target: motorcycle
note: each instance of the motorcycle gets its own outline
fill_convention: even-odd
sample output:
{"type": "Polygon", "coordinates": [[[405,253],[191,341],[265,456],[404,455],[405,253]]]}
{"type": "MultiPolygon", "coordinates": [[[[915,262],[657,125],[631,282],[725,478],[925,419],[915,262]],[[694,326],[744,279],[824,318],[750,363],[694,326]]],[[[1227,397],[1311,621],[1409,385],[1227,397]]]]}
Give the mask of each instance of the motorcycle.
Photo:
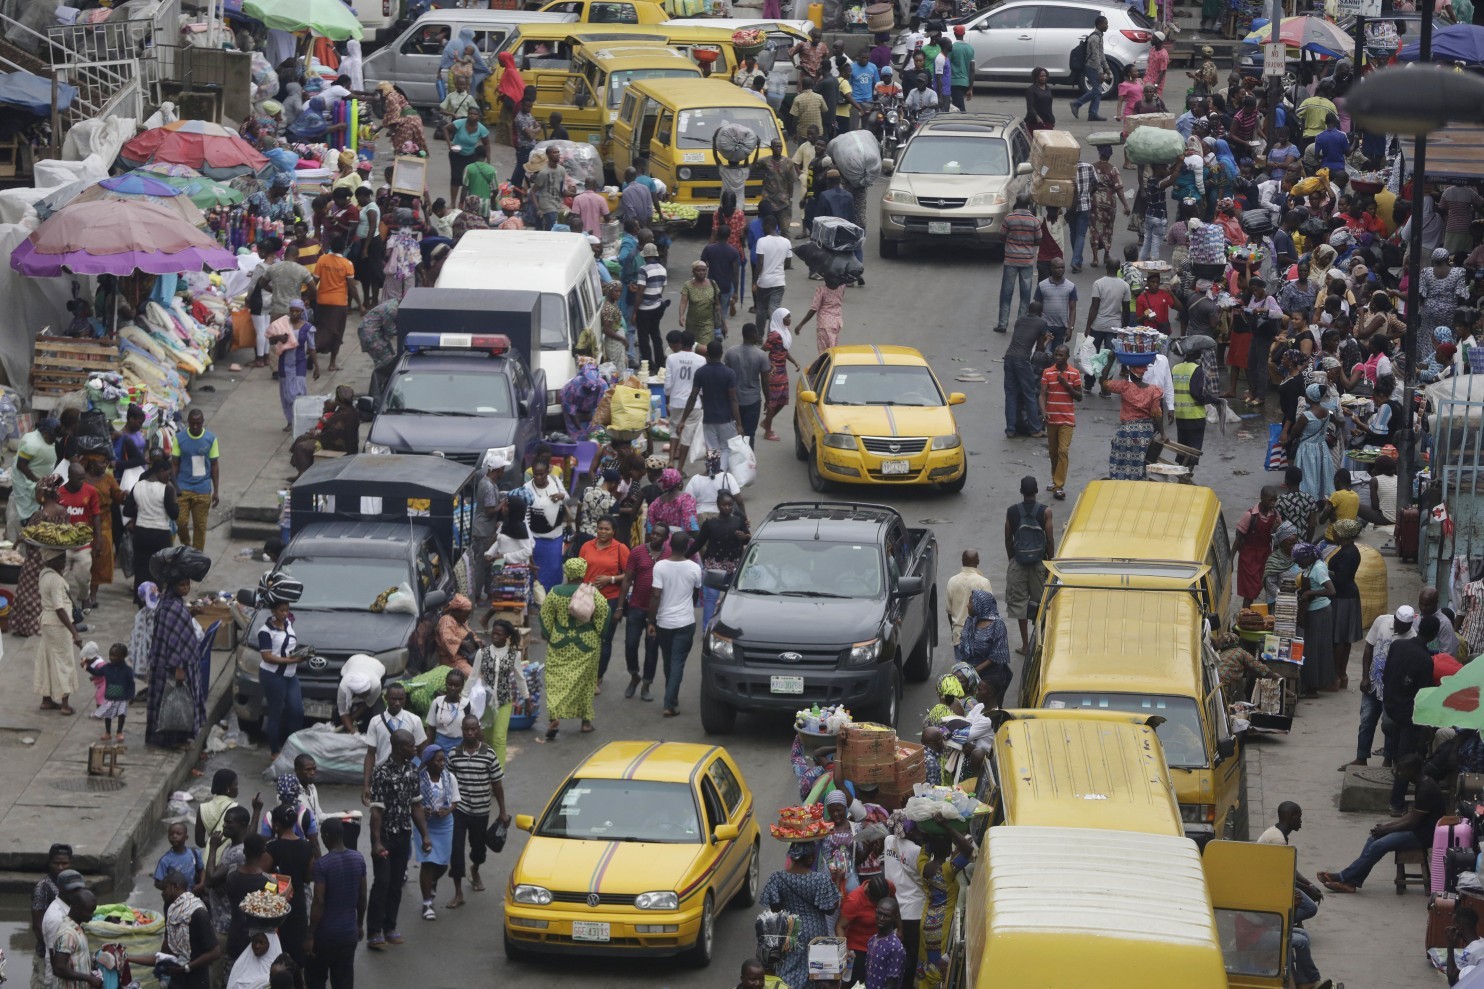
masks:
{"type": "Polygon", "coordinates": [[[907,138],[909,127],[904,106],[899,99],[888,99],[878,102],[874,116],[877,124],[874,128],[879,144],[883,165],[890,169],[888,162],[894,163],[901,147],[907,138]]]}

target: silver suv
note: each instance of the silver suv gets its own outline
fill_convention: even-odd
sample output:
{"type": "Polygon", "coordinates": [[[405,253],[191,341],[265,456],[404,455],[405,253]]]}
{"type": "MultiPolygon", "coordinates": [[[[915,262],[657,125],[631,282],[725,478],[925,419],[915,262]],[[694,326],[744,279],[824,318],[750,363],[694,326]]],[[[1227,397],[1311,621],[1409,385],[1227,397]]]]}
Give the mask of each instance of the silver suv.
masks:
{"type": "Polygon", "coordinates": [[[1021,119],[1005,114],[969,113],[940,114],[922,123],[901,151],[880,204],[879,246],[882,257],[895,257],[903,241],[995,246],[1003,244],[1003,220],[1011,210],[1017,194],[1028,187],[1030,179],[1030,139],[1021,119]]]}
{"type": "MultiPolygon", "coordinates": [[[[1106,16],[1110,26],[1104,38],[1104,49],[1114,81],[1105,87],[1105,97],[1115,93],[1125,66],[1132,64],[1143,70],[1155,25],[1143,12],[1120,3],[1091,0],[1011,0],[953,23],[965,26],[964,40],[973,48],[977,82],[1029,82],[1034,68],[1046,68],[1052,84],[1074,85],[1080,90],[1086,85],[1081,78],[1074,79],[1070,67],[1070,54],[1092,30],[1097,17],[1106,16]]],[[[899,65],[908,55],[900,44],[893,54],[899,65]]]]}

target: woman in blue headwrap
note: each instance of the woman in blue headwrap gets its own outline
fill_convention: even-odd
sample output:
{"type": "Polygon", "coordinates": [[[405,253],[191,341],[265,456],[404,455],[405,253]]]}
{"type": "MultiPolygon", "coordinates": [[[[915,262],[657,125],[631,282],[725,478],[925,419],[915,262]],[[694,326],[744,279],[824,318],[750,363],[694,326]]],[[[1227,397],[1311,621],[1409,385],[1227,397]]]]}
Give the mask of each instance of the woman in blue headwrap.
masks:
{"type": "Polygon", "coordinates": [[[1453,347],[1455,339],[1451,326],[1435,326],[1432,332],[1433,350],[1420,361],[1418,368],[1418,379],[1424,383],[1435,383],[1452,370],[1452,359],[1454,351],[1450,349],[1446,355],[1446,359],[1439,354],[1444,346],[1453,347]]]}
{"type": "Polygon", "coordinates": [[[322,140],[328,132],[329,127],[325,115],[327,107],[324,97],[318,96],[311,98],[286,131],[286,135],[291,141],[299,143],[313,143],[322,140]]]}
{"type": "Polygon", "coordinates": [[[1002,697],[1012,677],[1007,627],[999,613],[995,597],[990,591],[976,590],[971,593],[968,608],[968,615],[963,627],[959,644],[955,648],[955,659],[973,666],[980,676],[991,681],[1002,697]]]}
{"type": "Polygon", "coordinates": [[[1293,547],[1292,558],[1299,571],[1298,602],[1302,636],[1306,644],[1303,666],[1301,670],[1301,697],[1315,697],[1319,689],[1336,690],[1333,659],[1333,613],[1332,600],[1336,593],[1328,568],[1317,547],[1313,543],[1301,542],[1293,547]]]}
{"type": "Polygon", "coordinates": [[[1293,463],[1303,471],[1301,490],[1320,501],[1326,500],[1333,491],[1333,474],[1335,466],[1327,441],[1329,410],[1322,404],[1328,390],[1323,384],[1309,384],[1304,392],[1309,404],[1307,409],[1298,415],[1295,425],[1299,432],[1293,463]]]}
{"type": "Polygon", "coordinates": [[[470,91],[477,93],[479,87],[490,72],[474,43],[473,28],[465,27],[445,45],[440,61],[439,72],[442,79],[444,73],[450,73],[446,83],[452,89],[452,76],[462,76],[470,85],[470,91]]]}

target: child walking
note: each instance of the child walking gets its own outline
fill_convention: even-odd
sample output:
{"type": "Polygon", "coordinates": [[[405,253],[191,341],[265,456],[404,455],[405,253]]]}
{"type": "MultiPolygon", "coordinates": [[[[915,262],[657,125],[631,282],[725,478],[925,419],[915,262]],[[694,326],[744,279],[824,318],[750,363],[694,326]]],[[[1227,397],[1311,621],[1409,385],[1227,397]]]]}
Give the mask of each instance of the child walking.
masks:
{"type": "Polygon", "coordinates": [[[106,660],[99,655],[96,645],[90,642],[82,650],[82,662],[92,678],[95,689],[96,708],[91,717],[104,721],[105,727],[101,740],[122,743],[125,739],[125,721],[129,703],[135,698],[136,684],[133,671],[128,662],[129,652],[125,643],[113,643],[106,660]],[[113,721],[117,717],[119,731],[113,732],[113,721]]]}

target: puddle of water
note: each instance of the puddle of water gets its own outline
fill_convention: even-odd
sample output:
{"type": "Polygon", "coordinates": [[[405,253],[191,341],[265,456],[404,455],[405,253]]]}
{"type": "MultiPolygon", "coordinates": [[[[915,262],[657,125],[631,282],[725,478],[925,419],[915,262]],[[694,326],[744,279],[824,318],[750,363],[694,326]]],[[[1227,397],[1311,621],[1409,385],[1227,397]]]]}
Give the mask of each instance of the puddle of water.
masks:
{"type": "Polygon", "coordinates": [[[7,961],[7,981],[17,985],[29,978],[29,967],[35,944],[35,940],[30,925],[30,898],[18,895],[0,896],[0,946],[4,949],[7,961]]]}

